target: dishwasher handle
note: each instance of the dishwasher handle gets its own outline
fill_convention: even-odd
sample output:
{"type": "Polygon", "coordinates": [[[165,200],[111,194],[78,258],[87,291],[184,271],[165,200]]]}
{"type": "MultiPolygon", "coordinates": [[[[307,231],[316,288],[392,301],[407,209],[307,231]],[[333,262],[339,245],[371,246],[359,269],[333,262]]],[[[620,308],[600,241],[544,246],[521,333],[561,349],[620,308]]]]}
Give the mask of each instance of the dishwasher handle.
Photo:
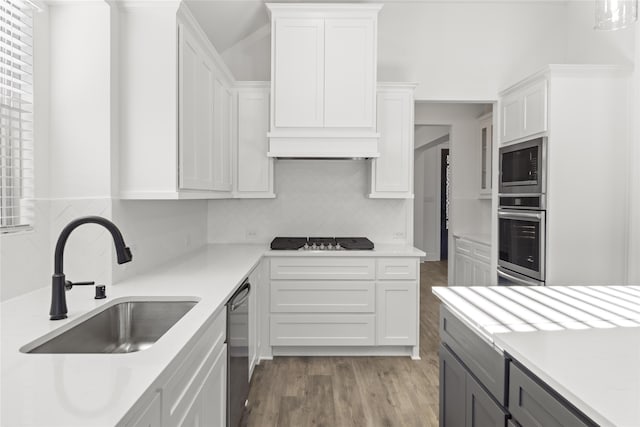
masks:
{"type": "Polygon", "coordinates": [[[230,299],[228,303],[229,309],[232,312],[245,303],[248,298],[250,291],[251,285],[247,280],[230,299]]]}

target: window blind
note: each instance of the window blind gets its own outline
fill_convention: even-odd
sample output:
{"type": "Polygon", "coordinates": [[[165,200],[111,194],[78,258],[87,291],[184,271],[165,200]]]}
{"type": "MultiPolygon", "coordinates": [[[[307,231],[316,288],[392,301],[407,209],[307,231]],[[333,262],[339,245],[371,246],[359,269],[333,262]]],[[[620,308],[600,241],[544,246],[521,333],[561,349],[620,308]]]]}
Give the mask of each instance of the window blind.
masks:
{"type": "Polygon", "coordinates": [[[33,10],[31,2],[17,0],[0,0],[0,232],[4,233],[24,229],[32,225],[34,220],[34,156],[33,133],[33,10]]]}

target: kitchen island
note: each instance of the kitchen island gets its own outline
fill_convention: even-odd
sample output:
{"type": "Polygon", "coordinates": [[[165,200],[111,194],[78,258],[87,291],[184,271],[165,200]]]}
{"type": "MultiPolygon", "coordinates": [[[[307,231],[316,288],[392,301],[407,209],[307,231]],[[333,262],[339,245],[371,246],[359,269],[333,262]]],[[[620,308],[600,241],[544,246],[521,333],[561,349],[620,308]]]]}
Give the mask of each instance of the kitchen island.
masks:
{"type": "Polygon", "coordinates": [[[443,426],[456,425],[460,415],[449,409],[461,406],[467,408],[464,414],[466,425],[481,425],[478,417],[492,413],[489,417],[495,425],[534,425],[636,426],[640,425],[640,286],[571,286],[567,287],[516,287],[434,288],[433,293],[441,300],[441,421],[443,426]]]}

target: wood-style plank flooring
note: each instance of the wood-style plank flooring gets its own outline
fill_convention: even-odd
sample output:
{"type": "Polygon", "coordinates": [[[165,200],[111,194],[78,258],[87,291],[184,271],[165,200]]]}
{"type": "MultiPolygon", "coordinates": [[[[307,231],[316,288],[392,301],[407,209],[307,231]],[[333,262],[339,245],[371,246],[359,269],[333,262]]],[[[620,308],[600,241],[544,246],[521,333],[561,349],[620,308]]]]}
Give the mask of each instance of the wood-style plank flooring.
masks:
{"type": "Polygon", "coordinates": [[[431,293],[431,286],[447,286],[447,262],[429,262],[421,264],[420,295],[420,354],[421,360],[415,361],[407,357],[275,357],[273,361],[264,361],[255,369],[249,394],[248,425],[252,427],[365,426],[369,427],[388,426],[438,426],[438,343],[438,304],[431,293]]]}

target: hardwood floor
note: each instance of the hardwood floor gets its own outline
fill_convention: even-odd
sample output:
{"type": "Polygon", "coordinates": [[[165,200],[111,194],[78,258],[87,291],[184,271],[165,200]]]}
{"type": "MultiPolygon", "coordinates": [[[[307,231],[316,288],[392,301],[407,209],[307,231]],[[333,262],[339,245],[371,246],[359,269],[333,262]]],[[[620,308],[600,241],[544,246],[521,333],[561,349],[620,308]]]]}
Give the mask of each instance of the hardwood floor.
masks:
{"type": "Polygon", "coordinates": [[[439,373],[438,350],[439,341],[438,326],[438,305],[431,292],[431,286],[447,286],[447,262],[430,262],[421,264],[420,300],[420,361],[414,361],[407,357],[277,357],[272,361],[263,361],[255,370],[249,394],[248,425],[253,427],[358,426],[376,427],[381,426],[438,426],[438,389],[439,373]]]}

